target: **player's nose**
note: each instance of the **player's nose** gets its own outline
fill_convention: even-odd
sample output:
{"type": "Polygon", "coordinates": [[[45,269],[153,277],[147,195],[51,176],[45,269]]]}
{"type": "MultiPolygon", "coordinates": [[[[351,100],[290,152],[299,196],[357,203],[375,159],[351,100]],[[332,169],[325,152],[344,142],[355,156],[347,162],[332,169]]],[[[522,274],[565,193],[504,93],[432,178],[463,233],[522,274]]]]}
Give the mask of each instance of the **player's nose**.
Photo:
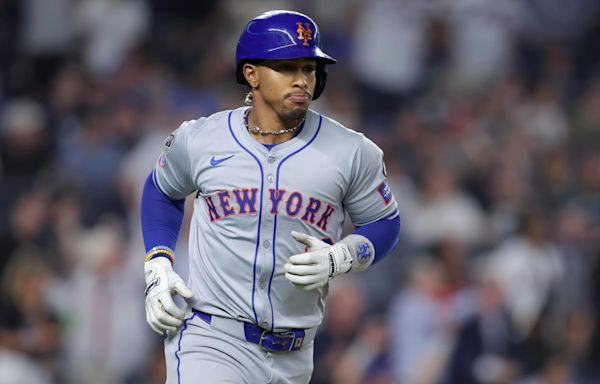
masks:
{"type": "Polygon", "coordinates": [[[308,84],[310,75],[300,68],[294,72],[293,83],[293,85],[303,87],[301,88],[306,88],[308,84]]]}

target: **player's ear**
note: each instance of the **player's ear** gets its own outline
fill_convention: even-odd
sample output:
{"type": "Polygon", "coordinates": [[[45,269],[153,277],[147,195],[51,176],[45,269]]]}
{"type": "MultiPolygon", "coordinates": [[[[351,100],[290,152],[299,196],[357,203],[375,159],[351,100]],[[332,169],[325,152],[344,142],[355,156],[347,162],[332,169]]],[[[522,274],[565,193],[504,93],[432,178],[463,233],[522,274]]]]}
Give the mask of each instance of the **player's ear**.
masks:
{"type": "Polygon", "coordinates": [[[242,72],[247,82],[250,86],[253,89],[258,87],[258,76],[256,68],[256,66],[250,63],[245,63],[242,68],[242,72]]]}

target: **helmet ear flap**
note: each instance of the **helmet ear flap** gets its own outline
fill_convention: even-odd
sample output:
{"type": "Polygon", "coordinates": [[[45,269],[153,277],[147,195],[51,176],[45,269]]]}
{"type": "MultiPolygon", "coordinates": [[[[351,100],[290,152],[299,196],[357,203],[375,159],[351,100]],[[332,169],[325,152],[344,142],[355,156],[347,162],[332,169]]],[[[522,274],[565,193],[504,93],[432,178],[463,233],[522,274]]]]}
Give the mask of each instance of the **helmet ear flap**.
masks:
{"type": "Polygon", "coordinates": [[[316,71],[316,84],[314,94],[312,99],[315,100],[320,96],[324,89],[326,84],[327,76],[328,73],[325,64],[321,63],[320,62],[317,66],[316,71]]]}
{"type": "Polygon", "coordinates": [[[249,86],[243,74],[242,67],[243,69],[244,62],[240,62],[236,67],[236,79],[238,84],[247,85],[249,86]]]}

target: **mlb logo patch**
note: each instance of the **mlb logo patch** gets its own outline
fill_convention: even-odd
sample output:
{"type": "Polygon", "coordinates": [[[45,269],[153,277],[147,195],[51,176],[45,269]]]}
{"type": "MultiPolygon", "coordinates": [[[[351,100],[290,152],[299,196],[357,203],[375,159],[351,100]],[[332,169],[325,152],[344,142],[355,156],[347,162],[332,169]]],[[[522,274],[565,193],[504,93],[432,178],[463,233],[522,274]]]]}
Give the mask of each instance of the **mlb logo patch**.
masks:
{"type": "Polygon", "coordinates": [[[377,188],[377,190],[386,205],[390,203],[392,199],[392,192],[387,182],[387,180],[384,180],[377,188]]]}

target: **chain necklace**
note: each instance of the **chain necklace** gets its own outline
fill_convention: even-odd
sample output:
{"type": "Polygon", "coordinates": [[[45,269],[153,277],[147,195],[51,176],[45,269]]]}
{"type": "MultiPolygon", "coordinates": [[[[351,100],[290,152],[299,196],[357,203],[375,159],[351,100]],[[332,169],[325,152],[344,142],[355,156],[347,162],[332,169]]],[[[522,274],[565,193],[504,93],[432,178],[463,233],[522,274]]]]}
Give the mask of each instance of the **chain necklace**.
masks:
{"type": "Polygon", "coordinates": [[[248,122],[249,118],[249,114],[252,108],[248,108],[244,113],[244,124],[246,128],[250,133],[264,136],[273,135],[275,136],[293,132],[297,130],[304,122],[304,118],[294,127],[282,129],[277,131],[263,131],[257,126],[250,127],[248,122]]]}

